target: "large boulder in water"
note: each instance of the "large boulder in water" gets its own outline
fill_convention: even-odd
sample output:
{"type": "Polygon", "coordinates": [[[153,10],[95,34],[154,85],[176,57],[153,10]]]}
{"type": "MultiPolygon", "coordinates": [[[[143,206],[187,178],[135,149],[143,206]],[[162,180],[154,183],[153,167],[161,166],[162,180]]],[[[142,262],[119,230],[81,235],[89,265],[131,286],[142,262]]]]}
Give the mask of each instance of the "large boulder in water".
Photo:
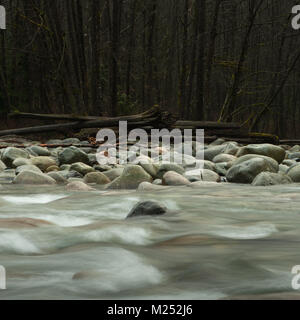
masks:
{"type": "Polygon", "coordinates": [[[14,180],[13,183],[18,184],[40,185],[55,185],[56,183],[56,181],[54,179],[47,175],[42,173],[31,171],[21,171],[14,180]]]}
{"type": "Polygon", "coordinates": [[[289,184],[293,182],[291,178],[290,177],[286,175],[281,173],[262,172],[258,175],[257,175],[255,179],[253,180],[252,185],[257,186],[267,186],[274,185],[289,184]]]}
{"type": "Polygon", "coordinates": [[[19,158],[23,158],[28,159],[29,157],[29,156],[28,152],[24,151],[24,150],[12,147],[7,147],[2,154],[2,160],[5,164],[8,167],[12,167],[12,163],[13,163],[15,159],[19,158]]]}
{"type": "Polygon", "coordinates": [[[286,153],[284,149],[278,146],[277,146],[270,144],[250,144],[239,149],[236,156],[240,157],[247,154],[256,154],[270,157],[276,160],[279,164],[285,159],[285,155],[286,153]]]}
{"type": "Polygon", "coordinates": [[[239,164],[233,165],[227,172],[226,177],[229,182],[242,183],[252,183],[252,182],[256,176],[262,172],[266,171],[271,172],[276,172],[272,166],[270,165],[268,161],[262,158],[254,158],[243,162],[239,164]]]}
{"type": "Polygon", "coordinates": [[[121,174],[122,175],[110,183],[107,187],[107,189],[134,189],[138,188],[139,184],[145,181],[148,182],[152,182],[153,180],[152,178],[141,166],[137,165],[128,165],[121,174]]]}
{"type": "Polygon", "coordinates": [[[278,172],[279,170],[279,165],[277,161],[272,158],[266,156],[251,154],[247,154],[249,155],[245,155],[238,158],[234,161],[228,163],[229,167],[229,168],[236,165],[240,164],[243,162],[256,158],[261,158],[267,161],[272,168],[273,169],[272,172],[278,172]]]}
{"type": "Polygon", "coordinates": [[[165,214],[167,212],[167,208],[164,206],[156,202],[152,201],[143,201],[145,202],[140,202],[135,205],[130,212],[127,217],[128,218],[143,216],[157,216],[165,214]]]}

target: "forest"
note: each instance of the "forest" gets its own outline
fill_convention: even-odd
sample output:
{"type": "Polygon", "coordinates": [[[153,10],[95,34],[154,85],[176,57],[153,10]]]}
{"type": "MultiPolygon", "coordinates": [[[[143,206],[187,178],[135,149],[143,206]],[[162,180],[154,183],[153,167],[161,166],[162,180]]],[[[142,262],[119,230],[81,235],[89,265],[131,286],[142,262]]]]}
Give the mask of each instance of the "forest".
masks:
{"type": "Polygon", "coordinates": [[[299,138],[300,102],[300,31],[292,28],[293,8],[299,1],[289,0],[92,0],[3,0],[0,4],[6,8],[6,30],[0,30],[0,112],[2,129],[7,127],[9,112],[25,112],[105,116],[115,116],[133,114],[145,111],[154,105],[158,105],[175,114],[182,120],[205,120],[225,122],[238,122],[253,132],[265,132],[275,134],[282,138],[299,138]]]}

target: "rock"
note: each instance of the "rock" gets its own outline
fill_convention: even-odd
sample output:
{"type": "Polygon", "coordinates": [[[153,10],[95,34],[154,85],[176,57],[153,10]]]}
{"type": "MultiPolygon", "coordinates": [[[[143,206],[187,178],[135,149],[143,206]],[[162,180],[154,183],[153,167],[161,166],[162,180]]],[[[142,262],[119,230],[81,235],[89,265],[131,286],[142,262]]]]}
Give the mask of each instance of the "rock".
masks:
{"type": "Polygon", "coordinates": [[[63,170],[58,172],[60,173],[60,174],[67,179],[72,178],[83,178],[83,177],[80,173],[76,171],[63,170]]]}
{"type": "Polygon", "coordinates": [[[288,172],[289,168],[289,166],[281,164],[279,166],[279,172],[286,174],[288,172]]]}
{"type": "Polygon", "coordinates": [[[188,187],[190,187],[194,189],[202,188],[206,186],[220,186],[221,184],[217,182],[207,181],[196,181],[187,186],[188,187]]]}
{"type": "Polygon", "coordinates": [[[94,166],[95,171],[96,170],[102,172],[108,171],[112,169],[110,166],[106,165],[98,165],[100,164],[94,166]]]}
{"type": "Polygon", "coordinates": [[[69,181],[58,172],[52,171],[53,172],[49,172],[47,175],[56,181],[57,184],[62,185],[69,183],[67,182],[69,181]]]}
{"type": "Polygon", "coordinates": [[[64,164],[66,165],[61,165],[60,168],[60,170],[64,171],[67,170],[65,171],[70,171],[71,165],[69,164],[64,164]]]}
{"type": "Polygon", "coordinates": [[[272,172],[278,172],[274,170],[274,169],[267,160],[259,157],[257,158],[253,158],[251,159],[238,164],[233,165],[228,171],[226,175],[226,177],[229,182],[244,183],[251,183],[258,174],[265,171],[272,172]]]}
{"type": "Polygon", "coordinates": [[[236,160],[227,164],[231,167],[235,165],[241,164],[242,162],[247,161],[251,159],[257,158],[261,158],[267,161],[269,164],[273,169],[272,173],[273,172],[278,172],[279,170],[279,165],[277,161],[269,157],[259,155],[250,154],[243,156],[240,157],[236,160]]]}
{"type": "Polygon", "coordinates": [[[146,182],[142,182],[138,187],[138,191],[160,191],[166,189],[166,186],[158,185],[152,183],[146,182]]]}
{"type": "Polygon", "coordinates": [[[211,147],[214,146],[218,146],[222,145],[225,141],[224,139],[220,138],[217,139],[208,145],[211,147]]]}
{"type": "Polygon", "coordinates": [[[30,159],[22,158],[18,158],[14,160],[12,164],[12,167],[15,168],[19,167],[20,166],[26,165],[30,165],[32,164],[30,159]]]}
{"type": "Polygon", "coordinates": [[[290,177],[286,175],[281,173],[261,172],[260,174],[256,176],[252,183],[253,186],[268,186],[273,185],[288,184],[293,182],[291,178],[290,177]]]}
{"type": "Polygon", "coordinates": [[[159,168],[157,173],[156,178],[161,179],[162,179],[165,173],[169,171],[172,171],[177,173],[181,175],[184,174],[185,171],[182,166],[181,166],[177,164],[169,163],[167,164],[162,164],[159,168]]]}
{"type": "Polygon", "coordinates": [[[222,162],[220,163],[216,163],[216,173],[217,173],[221,176],[226,176],[228,169],[229,171],[230,166],[228,166],[228,162],[222,162]]]}
{"type": "Polygon", "coordinates": [[[121,176],[124,170],[124,168],[117,168],[113,169],[103,172],[104,176],[105,175],[112,181],[116,179],[121,176]]]}
{"type": "Polygon", "coordinates": [[[174,171],[169,171],[165,173],[162,180],[163,185],[176,186],[182,186],[190,184],[190,182],[188,179],[174,171]]]}
{"type": "Polygon", "coordinates": [[[42,172],[37,166],[33,165],[25,165],[17,167],[15,172],[16,172],[17,175],[23,171],[32,171],[40,173],[42,173],[42,172]]]}
{"type": "Polygon", "coordinates": [[[234,161],[238,158],[234,156],[229,154],[223,154],[225,153],[221,154],[220,154],[214,157],[213,160],[214,163],[218,163],[234,161]]]}
{"type": "MultiPolygon", "coordinates": [[[[91,165],[95,165],[99,163],[98,162],[96,154],[88,154],[89,162],[91,165]]],[[[82,151],[87,152],[83,150],[86,148],[83,148],[82,151]]]]}
{"type": "Polygon", "coordinates": [[[294,152],[292,153],[288,153],[287,155],[288,159],[292,160],[295,159],[299,159],[300,157],[300,152],[294,152]]]}
{"type": "Polygon", "coordinates": [[[220,177],[216,172],[206,169],[194,169],[196,170],[188,171],[185,173],[185,177],[191,181],[191,182],[200,181],[207,181],[218,182],[220,181],[220,177]],[[190,179],[192,178],[197,178],[192,181],[190,179]]]}
{"type": "Polygon", "coordinates": [[[28,152],[24,151],[24,150],[12,147],[7,147],[2,154],[2,160],[6,166],[11,168],[13,163],[15,159],[19,158],[23,158],[28,159],[29,157],[29,156],[28,152]]]}
{"type": "Polygon", "coordinates": [[[51,153],[50,152],[47,148],[38,146],[32,146],[27,148],[27,150],[30,152],[31,151],[37,155],[38,156],[50,156],[51,153]]]}
{"type": "Polygon", "coordinates": [[[16,177],[15,170],[13,169],[7,169],[3,171],[0,174],[0,183],[5,184],[11,183],[15,178],[16,177]]]}
{"type": "Polygon", "coordinates": [[[289,152],[299,152],[300,150],[300,146],[299,145],[295,145],[289,149],[289,152]]]}
{"type": "Polygon", "coordinates": [[[228,142],[226,145],[226,146],[223,152],[224,154],[228,154],[236,156],[236,155],[240,148],[239,148],[235,142],[228,142]]]}
{"type": "Polygon", "coordinates": [[[83,176],[91,172],[95,172],[95,169],[92,167],[81,162],[77,162],[77,163],[72,164],[70,168],[71,171],[76,171],[83,175],[83,176]]]}
{"type": "Polygon", "coordinates": [[[84,178],[84,182],[88,184],[93,183],[100,185],[104,185],[109,183],[111,182],[109,178],[105,175],[103,173],[97,172],[91,172],[87,174],[86,174],[84,178]]]}
{"type": "Polygon", "coordinates": [[[57,165],[55,160],[53,158],[46,156],[37,156],[39,157],[32,158],[31,161],[32,164],[38,167],[43,171],[46,171],[48,167],[57,165]]]}
{"type": "Polygon", "coordinates": [[[130,218],[144,216],[157,216],[165,214],[167,212],[167,208],[164,206],[156,202],[152,201],[146,201],[144,202],[140,202],[133,207],[133,208],[128,215],[127,218],[130,218]]]}
{"type": "Polygon", "coordinates": [[[251,144],[240,148],[240,149],[237,154],[237,158],[247,154],[256,154],[270,157],[274,159],[280,164],[285,158],[285,154],[286,154],[285,150],[277,146],[270,144],[251,144]]]}
{"type": "Polygon", "coordinates": [[[3,163],[4,162],[0,160],[0,172],[1,172],[6,169],[6,165],[3,163]]]}
{"type": "Polygon", "coordinates": [[[293,181],[294,182],[298,182],[296,183],[300,182],[300,164],[297,164],[289,168],[288,172],[287,170],[287,174],[293,181]]]}
{"type": "Polygon", "coordinates": [[[60,171],[60,169],[57,165],[53,165],[53,166],[48,167],[46,170],[47,173],[55,171],[60,171]]]}
{"type": "Polygon", "coordinates": [[[65,164],[71,164],[79,162],[82,162],[86,164],[89,164],[89,158],[87,154],[78,148],[74,146],[72,146],[65,149],[59,154],[58,158],[60,165],[65,164]]]}
{"type": "Polygon", "coordinates": [[[157,185],[162,185],[162,180],[160,179],[155,179],[152,184],[157,185]]]}
{"type": "Polygon", "coordinates": [[[68,191],[91,191],[95,190],[83,182],[79,181],[73,181],[69,183],[68,183],[66,187],[68,191]]]}
{"type": "Polygon", "coordinates": [[[56,184],[56,181],[52,178],[48,176],[45,174],[32,171],[21,171],[14,180],[13,183],[17,184],[21,184],[40,185],[52,185],[56,184]]]}
{"type": "Polygon", "coordinates": [[[204,150],[204,160],[207,160],[212,161],[216,155],[223,153],[226,147],[226,145],[220,145],[218,146],[208,147],[208,148],[204,150]]]}
{"type": "Polygon", "coordinates": [[[286,165],[286,166],[290,167],[298,163],[294,160],[290,160],[286,159],[282,162],[282,165],[286,165]]]}
{"type": "Polygon", "coordinates": [[[139,165],[149,174],[153,177],[154,177],[157,175],[158,169],[153,163],[151,159],[152,158],[150,158],[146,156],[138,156],[133,163],[134,164],[139,165]]]}
{"type": "Polygon", "coordinates": [[[152,177],[141,167],[137,165],[130,165],[126,166],[121,176],[116,179],[110,183],[107,187],[109,189],[136,189],[139,185],[140,183],[145,181],[148,182],[152,182],[152,177]]]}
{"type": "Polygon", "coordinates": [[[77,138],[69,138],[62,140],[62,142],[60,143],[68,145],[71,144],[79,144],[82,142],[77,138]]]}

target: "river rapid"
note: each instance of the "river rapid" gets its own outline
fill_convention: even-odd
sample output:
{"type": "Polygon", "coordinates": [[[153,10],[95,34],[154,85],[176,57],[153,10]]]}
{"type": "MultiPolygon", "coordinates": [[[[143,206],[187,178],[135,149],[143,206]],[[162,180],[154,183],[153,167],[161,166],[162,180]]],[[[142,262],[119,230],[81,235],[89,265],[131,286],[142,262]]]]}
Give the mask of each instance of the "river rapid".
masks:
{"type": "Polygon", "coordinates": [[[0,191],[0,264],[6,268],[7,278],[7,290],[0,290],[0,299],[232,299],[245,299],[300,298],[300,293],[292,289],[292,267],[300,264],[300,184],[295,184],[265,187],[224,183],[203,183],[202,187],[171,187],[159,192],[115,191],[69,192],[63,187],[30,187],[7,185],[0,191]],[[165,216],[125,219],[131,208],[140,200],[155,200],[165,205],[170,210],[165,216]],[[44,220],[31,224],[23,218],[44,220]]]}

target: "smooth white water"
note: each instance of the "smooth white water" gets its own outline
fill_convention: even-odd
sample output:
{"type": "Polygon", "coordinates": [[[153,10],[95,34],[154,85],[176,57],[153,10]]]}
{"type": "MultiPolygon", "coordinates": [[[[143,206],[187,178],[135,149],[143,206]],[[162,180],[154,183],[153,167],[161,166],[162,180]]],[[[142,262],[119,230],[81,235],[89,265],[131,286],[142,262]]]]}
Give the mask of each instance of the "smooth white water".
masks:
{"type": "Polygon", "coordinates": [[[0,264],[7,269],[7,290],[0,290],[0,299],[219,299],[267,297],[271,295],[282,298],[292,295],[300,298],[300,294],[291,287],[292,267],[300,263],[300,184],[269,187],[257,187],[229,184],[205,184],[200,188],[174,188],[154,193],[142,193],[134,191],[106,192],[100,190],[88,193],[68,192],[62,187],[24,188],[7,184],[0,192],[0,264]],[[170,209],[166,216],[125,219],[130,210],[139,200],[158,200],[170,209]]]}

